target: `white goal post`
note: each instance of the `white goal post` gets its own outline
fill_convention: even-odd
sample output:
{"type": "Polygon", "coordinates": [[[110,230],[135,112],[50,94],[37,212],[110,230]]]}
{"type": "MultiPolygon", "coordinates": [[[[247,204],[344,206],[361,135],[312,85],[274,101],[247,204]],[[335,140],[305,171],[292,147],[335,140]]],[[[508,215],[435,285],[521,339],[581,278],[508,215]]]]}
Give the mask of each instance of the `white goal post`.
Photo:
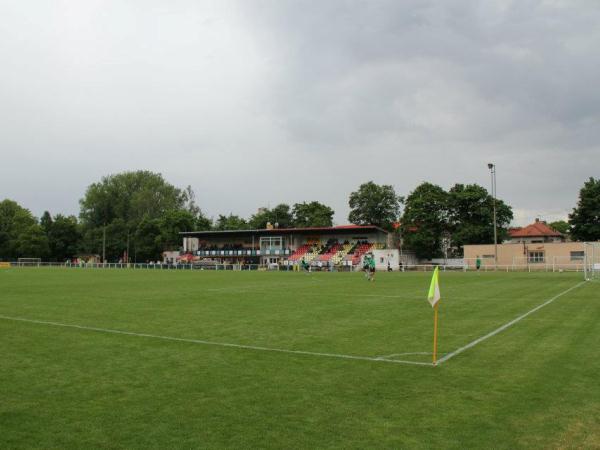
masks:
{"type": "Polygon", "coordinates": [[[585,242],[584,245],[584,276],[586,280],[596,280],[600,279],[600,242],[585,242]]]}
{"type": "Polygon", "coordinates": [[[19,267],[28,266],[32,266],[39,267],[41,263],[41,258],[18,258],[17,262],[19,267]]]}

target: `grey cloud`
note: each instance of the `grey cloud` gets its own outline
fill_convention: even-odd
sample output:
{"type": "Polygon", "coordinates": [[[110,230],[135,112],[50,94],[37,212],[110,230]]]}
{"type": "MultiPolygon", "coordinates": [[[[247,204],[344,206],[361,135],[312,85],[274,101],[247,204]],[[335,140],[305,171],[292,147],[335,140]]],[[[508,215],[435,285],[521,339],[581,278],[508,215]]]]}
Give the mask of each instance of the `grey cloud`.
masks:
{"type": "Polygon", "coordinates": [[[518,221],[527,223],[534,215],[563,216],[575,205],[578,188],[588,176],[596,176],[600,160],[600,91],[595,87],[600,76],[600,5],[594,1],[327,1],[243,1],[110,2],[91,1],[69,4],[38,1],[0,3],[0,176],[0,197],[13,197],[40,215],[43,209],[74,214],[86,186],[106,173],[139,168],[161,171],[173,184],[194,186],[201,206],[211,215],[227,212],[249,215],[260,205],[318,199],[334,207],[338,223],[346,222],[348,193],[366,180],[392,184],[404,195],[425,179],[447,187],[456,182],[488,183],[487,161],[498,163],[499,194],[519,210],[518,221]]]}

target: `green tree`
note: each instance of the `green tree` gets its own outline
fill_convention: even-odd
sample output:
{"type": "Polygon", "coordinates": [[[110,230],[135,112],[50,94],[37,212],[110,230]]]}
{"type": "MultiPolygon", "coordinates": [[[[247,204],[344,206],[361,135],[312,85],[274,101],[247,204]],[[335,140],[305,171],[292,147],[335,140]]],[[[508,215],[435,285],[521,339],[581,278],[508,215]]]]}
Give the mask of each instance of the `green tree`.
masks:
{"type": "Polygon", "coordinates": [[[135,234],[135,249],[134,256],[136,261],[154,261],[161,260],[161,254],[162,250],[161,243],[161,232],[159,223],[160,219],[152,219],[145,217],[138,225],[135,234]]]}
{"type": "Polygon", "coordinates": [[[179,232],[188,231],[194,229],[196,219],[191,212],[183,210],[173,210],[171,211],[167,211],[158,221],[158,227],[160,231],[157,242],[161,250],[161,251],[178,249],[182,244],[182,238],[179,232]]]}
{"type": "Polygon", "coordinates": [[[248,222],[251,229],[264,229],[269,221],[270,223],[270,210],[264,207],[259,209],[257,213],[251,216],[248,222]]]}
{"type": "Polygon", "coordinates": [[[279,228],[289,228],[293,226],[293,218],[290,206],[286,204],[279,204],[271,210],[271,218],[270,222],[275,225],[278,224],[279,228]]]}
{"type": "Polygon", "coordinates": [[[128,224],[138,224],[144,217],[159,218],[167,211],[171,210],[184,209],[188,200],[187,194],[164,180],[162,175],[146,171],[138,171],[134,172],[126,172],[105,177],[98,183],[94,183],[87,188],[84,198],[80,200],[82,221],[87,225],[102,226],[111,222],[116,219],[124,220],[128,224]]]}
{"type": "Polygon", "coordinates": [[[236,215],[230,214],[227,216],[220,214],[215,224],[214,229],[219,231],[232,230],[240,230],[249,229],[249,226],[245,219],[236,215]]]}
{"type": "MultiPolygon", "coordinates": [[[[20,235],[36,224],[36,220],[33,216],[30,211],[22,207],[12,200],[6,199],[0,202],[0,259],[8,260],[18,258],[21,254],[19,248],[21,246],[20,235]]],[[[38,257],[36,254],[30,257],[38,257]]]]}
{"type": "MultiPolygon", "coordinates": [[[[79,248],[80,252],[86,254],[98,254],[101,256],[102,251],[103,231],[103,227],[90,227],[80,226],[81,238],[79,248]]],[[[106,255],[108,261],[114,261],[116,257],[115,255],[122,255],[123,250],[120,246],[115,252],[108,251],[106,255]]],[[[107,245],[109,245],[113,236],[107,233],[107,245]]],[[[108,224],[106,228],[108,229],[108,224]]]]}
{"type": "MultiPolygon", "coordinates": [[[[475,184],[469,185],[457,184],[450,189],[447,196],[448,231],[451,237],[451,246],[461,254],[463,246],[467,244],[485,244],[493,242],[494,230],[494,223],[493,214],[494,200],[485,188],[475,184]]],[[[501,200],[496,199],[496,219],[498,234],[498,242],[502,242],[507,234],[507,228],[513,217],[512,209],[501,200]]]]}
{"type": "Polygon", "coordinates": [[[349,199],[349,205],[351,210],[348,218],[351,223],[362,225],[376,225],[386,229],[391,229],[393,224],[398,219],[402,198],[396,195],[394,188],[390,185],[378,185],[371,181],[361,185],[357,191],[351,193],[349,199]]]}
{"type": "Polygon", "coordinates": [[[309,203],[306,202],[294,204],[292,211],[294,226],[297,227],[330,227],[333,223],[334,210],[331,208],[317,201],[313,201],[309,203]]]}
{"type": "Polygon", "coordinates": [[[442,239],[448,230],[448,193],[439,186],[426,182],[418,186],[406,199],[400,229],[405,246],[414,251],[418,258],[434,258],[442,255],[442,239]]]}
{"type": "Polygon", "coordinates": [[[46,259],[49,254],[49,249],[48,240],[42,228],[39,224],[35,223],[25,228],[19,233],[15,243],[16,253],[16,257],[33,258],[39,258],[46,259]]]}
{"type": "MultiPolygon", "coordinates": [[[[124,219],[116,218],[106,226],[106,258],[110,261],[124,260],[128,249],[129,249],[129,258],[131,258],[135,252],[132,245],[132,236],[134,232],[131,227],[124,219]]],[[[102,228],[100,227],[95,229],[94,237],[96,239],[94,248],[90,250],[90,253],[97,254],[101,254],[102,242],[102,228]]]]}
{"type": "Polygon", "coordinates": [[[279,228],[289,228],[293,226],[293,218],[290,206],[286,204],[280,204],[272,209],[264,208],[260,208],[258,212],[250,218],[249,223],[251,229],[265,229],[268,222],[274,225],[278,224],[279,228]]]}
{"type": "Polygon", "coordinates": [[[211,219],[205,216],[202,213],[196,217],[194,230],[199,231],[207,230],[211,230],[213,228],[213,224],[211,219]]]}
{"type": "MultiPolygon", "coordinates": [[[[186,217],[192,217],[191,225],[186,230],[210,228],[211,222],[204,217],[200,209],[195,202],[195,196],[190,186],[182,190],[165,181],[161,175],[147,171],[136,171],[107,176],[102,178],[100,182],[94,183],[88,187],[84,196],[80,201],[81,209],[80,216],[83,228],[83,247],[87,252],[100,254],[102,250],[102,229],[106,229],[106,259],[113,260],[120,258],[129,247],[130,257],[135,255],[135,236],[142,220],[162,219],[175,210],[187,213],[186,217]]],[[[160,231],[162,238],[171,242],[172,238],[160,231]]]]}
{"type": "Polygon", "coordinates": [[[558,220],[560,221],[556,221],[549,223],[549,226],[553,229],[561,233],[567,237],[570,233],[570,226],[568,222],[564,220],[558,220]]]}
{"type": "Polygon", "coordinates": [[[58,213],[53,219],[50,217],[49,225],[45,227],[42,225],[48,239],[50,259],[56,261],[63,261],[74,258],[77,255],[81,241],[81,233],[79,225],[75,216],[64,216],[58,213]]]}
{"type": "Polygon", "coordinates": [[[600,179],[595,179],[591,177],[584,184],[580,191],[578,204],[569,216],[569,223],[571,227],[571,237],[577,241],[595,241],[600,240],[600,179]]]}
{"type": "Polygon", "coordinates": [[[50,231],[52,227],[53,220],[51,215],[49,211],[45,211],[41,217],[40,220],[40,225],[47,235],[50,231]]]}

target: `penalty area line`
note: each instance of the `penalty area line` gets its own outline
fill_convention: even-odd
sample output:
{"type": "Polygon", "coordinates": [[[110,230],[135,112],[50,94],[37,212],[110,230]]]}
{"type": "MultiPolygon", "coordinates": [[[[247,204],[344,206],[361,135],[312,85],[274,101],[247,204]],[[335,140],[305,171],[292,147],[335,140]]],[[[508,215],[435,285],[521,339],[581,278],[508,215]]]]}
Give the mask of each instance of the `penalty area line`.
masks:
{"type": "Polygon", "coordinates": [[[221,342],[187,338],[180,338],[176,337],[111,329],[63,323],[0,315],[1,320],[52,326],[56,327],[67,328],[104,333],[140,337],[170,341],[212,346],[268,352],[332,358],[351,360],[357,360],[384,363],[431,366],[434,364],[422,362],[397,360],[390,360],[373,357],[308,351],[276,348],[221,342]]]}
{"type": "Polygon", "coordinates": [[[563,296],[585,284],[585,281],[583,281],[558,294],[536,307],[505,324],[485,335],[478,338],[462,347],[461,347],[456,350],[445,355],[437,361],[438,365],[443,363],[463,352],[492,337],[498,334],[517,323],[563,296]]]}

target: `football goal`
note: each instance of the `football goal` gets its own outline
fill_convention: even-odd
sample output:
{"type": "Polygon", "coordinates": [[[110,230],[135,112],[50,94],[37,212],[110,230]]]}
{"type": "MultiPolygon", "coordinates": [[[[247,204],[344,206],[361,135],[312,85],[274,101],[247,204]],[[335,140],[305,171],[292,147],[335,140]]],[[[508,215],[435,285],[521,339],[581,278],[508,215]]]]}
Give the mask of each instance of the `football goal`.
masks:
{"type": "Polygon", "coordinates": [[[39,267],[41,263],[41,258],[18,258],[17,264],[21,267],[28,266],[32,266],[39,267]]]}
{"type": "Polygon", "coordinates": [[[584,275],[586,280],[596,280],[600,279],[600,242],[592,242],[590,243],[584,243],[584,275]]]}

